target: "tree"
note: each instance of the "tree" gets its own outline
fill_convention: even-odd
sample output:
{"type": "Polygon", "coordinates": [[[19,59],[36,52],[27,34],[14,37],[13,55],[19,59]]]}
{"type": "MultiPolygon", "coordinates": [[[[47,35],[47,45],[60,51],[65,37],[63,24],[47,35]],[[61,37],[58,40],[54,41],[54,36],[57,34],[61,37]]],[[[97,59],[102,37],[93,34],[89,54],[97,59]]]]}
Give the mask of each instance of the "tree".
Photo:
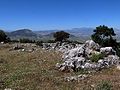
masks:
{"type": "Polygon", "coordinates": [[[4,42],[8,40],[6,39],[9,39],[3,30],[0,30],[0,42],[3,42],[4,40],[4,42]]]}
{"type": "Polygon", "coordinates": [[[92,40],[99,44],[100,45],[104,47],[108,47],[109,46],[113,48],[116,52],[117,55],[120,56],[120,45],[119,47],[120,44],[116,41],[117,40],[113,38],[116,34],[114,32],[113,28],[108,28],[108,27],[104,25],[102,26],[96,27],[95,31],[94,29],[94,33],[95,34],[91,35],[92,40]]]}
{"type": "Polygon", "coordinates": [[[116,35],[114,32],[113,28],[108,28],[108,27],[104,25],[102,27],[101,25],[95,28],[97,29],[94,30],[94,34],[91,36],[92,40],[101,45],[102,46],[112,46],[113,48],[114,44],[115,46],[117,42],[115,41],[117,40],[112,37],[116,35]],[[114,43],[113,44],[113,42],[114,42],[114,43]]]}
{"type": "Polygon", "coordinates": [[[57,31],[59,32],[54,33],[54,35],[53,35],[55,39],[55,41],[61,41],[61,42],[66,40],[67,39],[68,39],[70,34],[66,32],[62,31],[57,31]]]}

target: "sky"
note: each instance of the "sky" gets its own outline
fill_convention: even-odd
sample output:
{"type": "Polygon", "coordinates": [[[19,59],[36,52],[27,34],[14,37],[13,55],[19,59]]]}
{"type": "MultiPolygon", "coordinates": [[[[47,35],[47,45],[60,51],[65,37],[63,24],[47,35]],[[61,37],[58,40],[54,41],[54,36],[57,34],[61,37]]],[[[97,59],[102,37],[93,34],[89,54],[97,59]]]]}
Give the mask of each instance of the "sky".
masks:
{"type": "Polygon", "coordinates": [[[106,25],[110,27],[120,28],[120,0],[0,0],[0,29],[6,30],[10,31],[19,29],[28,28],[34,30],[43,30],[62,29],[67,29],[85,27],[95,27],[101,25],[106,25]]]}

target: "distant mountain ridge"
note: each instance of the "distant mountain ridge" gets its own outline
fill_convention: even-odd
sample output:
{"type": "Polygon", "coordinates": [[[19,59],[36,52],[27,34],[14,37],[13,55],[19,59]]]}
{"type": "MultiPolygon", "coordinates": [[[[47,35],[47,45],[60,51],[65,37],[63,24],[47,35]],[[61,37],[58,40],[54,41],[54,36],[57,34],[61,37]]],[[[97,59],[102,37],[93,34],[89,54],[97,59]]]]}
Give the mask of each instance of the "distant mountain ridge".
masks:
{"type": "MultiPolygon", "coordinates": [[[[38,40],[42,40],[55,39],[53,37],[53,33],[57,31],[62,31],[60,30],[52,30],[38,31],[33,31],[29,29],[22,29],[18,30],[10,32],[6,32],[6,33],[8,36],[9,37],[12,39],[29,38],[27,39],[38,40]]],[[[70,40],[77,40],[84,41],[90,39],[90,37],[94,32],[93,33],[94,28],[74,28],[72,29],[62,30],[67,32],[70,33],[70,40]]],[[[117,39],[120,39],[120,35],[119,37],[120,33],[120,30],[119,29],[115,29],[115,33],[117,34],[117,39]]]]}
{"type": "Polygon", "coordinates": [[[22,29],[18,30],[7,33],[8,37],[10,37],[12,39],[18,39],[23,38],[36,39],[38,37],[37,34],[32,31],[33,30],[27,29],[22,29]]]}
{"type": "Polygon", "coordinates": [[[27,37],[31,36],[35,36],[37,35],[33,32],[31,31],[33,30],[25,29],[20,29],[22,30],[17,30],[10,33],[9,35],[14,36],[29,36],[27,37]]]}
{"type": "MultiPolygon", "coordinates": [[[[71,34],[70,39],[73,40],[77,40],[84,41],[90,39],[91,34],[93,34],[93,30],[95,29],[92,28],[71,28],[73,29],[62,30],[65,31],[71,34]]],[[[42,35],[49,36],[49,35],[52,36],[50,34],[57,31],[62,31],[60,30],[49,30],[45,31],[35,31],[35,33],[38,33],[42,35]]]]}

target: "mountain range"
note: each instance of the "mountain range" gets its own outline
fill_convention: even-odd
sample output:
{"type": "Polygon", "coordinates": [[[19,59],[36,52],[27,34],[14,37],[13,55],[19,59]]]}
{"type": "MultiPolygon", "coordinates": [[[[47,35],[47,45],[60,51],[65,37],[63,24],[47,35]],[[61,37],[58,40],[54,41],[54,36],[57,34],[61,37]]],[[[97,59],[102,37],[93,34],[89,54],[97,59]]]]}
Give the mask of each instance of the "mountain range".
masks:
{"type": "MultiPolygon", "coordinates": [[[[6,33],[8,36],[9,37],[14,40],[15,39],[26,38],[34,40],[50,40],[55,39],[53,37],[53,33],[57,31],[62,31],[60,30],[51,30],[37,31],[33,31],[29,29],[22,29],[18,30],[10,32],[6,32],[6,33]]],[[[72,40],[83,41],[90,39],[90,37],[93,33],[94,28],[71,28],[73,29],[62,30],[69,33],[70,33],[70,38],[68,39],[72,40]]],[[[119,41],[120,38],[120,30],[119,29],[115,29],[115,33],[118,34],[116,36],[119,41]]]]}

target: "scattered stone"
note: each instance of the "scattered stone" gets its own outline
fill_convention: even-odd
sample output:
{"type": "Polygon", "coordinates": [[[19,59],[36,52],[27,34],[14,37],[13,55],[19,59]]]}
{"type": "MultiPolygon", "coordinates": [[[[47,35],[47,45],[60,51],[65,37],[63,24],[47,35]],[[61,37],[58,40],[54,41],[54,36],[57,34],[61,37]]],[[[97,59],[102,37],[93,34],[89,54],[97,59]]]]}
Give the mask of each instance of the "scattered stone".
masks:
{"type": "Polygon", "coordinates": [[[32,44],[27,44],[29,43],[25,44],[17,44],[13,46],[14,47],[8,50],[10,51],[14,51],[15,50],[21,52],[31,52],[29,53],[36,51],[37,49],[36,45],[32,44]]]}
{"type": "Polygon", "coordinates": [[[2,44],[4,44],[4,42],[0,42],[2,44]]]}
{"type": "Polygon", "coordinates": [[[65,77],[64,80],[69,82],[72,81],[78,81],[83,80],[89,77],[87,76],[89,75],[82,74],[84,75],[81,74],[77,76],[75,76],[65,77]]]}
{"type": "Polygon", "coordinates": [[[10,88],[5,88],[7,89],[3,89],[6,90],[13,90],[10,88]]]}
{"type": "Polygon", "coordinates": [[[120,65],[118,65],[116,66],[119,71],[120,69],[120,65]]]}

